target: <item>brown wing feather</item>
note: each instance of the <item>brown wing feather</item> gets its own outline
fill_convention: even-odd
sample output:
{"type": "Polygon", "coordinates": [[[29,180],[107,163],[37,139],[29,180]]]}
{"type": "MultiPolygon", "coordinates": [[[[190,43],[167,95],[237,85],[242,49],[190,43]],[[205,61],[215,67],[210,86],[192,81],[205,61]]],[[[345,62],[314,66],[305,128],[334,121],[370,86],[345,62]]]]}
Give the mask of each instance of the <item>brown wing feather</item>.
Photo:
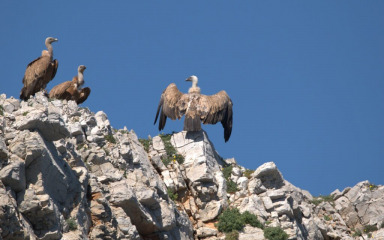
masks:
{"type": "Polygon", "coordinates": [[[45,89],[48,82],[52,80],[53,77],[58,65],[54,66],[51,62],[49,56],[42,56],[29,63],[27,66],[24,77],[22,81],[24,85],[21,91],[20,98],[26,101],[30,96],[43,89],[45,89]]]}
{"type": "Polygon", "coordinates": [[[160,112],[159,126],[159,130],[160,132],[164,128],[166,121],[167,116],[173,120],[181,118],[182,114],[179,110],[177,106],[177,104],[180,99],[184,94],[178,90],[177,86],[173,83],[171,83],[163,92],[161,96],[160,101],[158,106],[154,123],[155,125],[158,118],[160,112]]]}
{"type": "Polygon", "coordinates": [[[200,100],[198,105],[200,109],[200,118],[204,124],[215,124],[220,121],[224,129],[224,137],[227,142],[230,137],[232,129],[233,115],[232,108],[233,104],[231,100],[225,91],[220,91],[220,92],[211,96],[201,95],[200,100]]]}
{"type": "Polygon", "coordinates": [[[51,98],[62,99],[70,100],[71,96],[67,91],[73,84],[72,85],[72,81],[66,81],[52,88],[49,94],[50,99],[51,98]]]}

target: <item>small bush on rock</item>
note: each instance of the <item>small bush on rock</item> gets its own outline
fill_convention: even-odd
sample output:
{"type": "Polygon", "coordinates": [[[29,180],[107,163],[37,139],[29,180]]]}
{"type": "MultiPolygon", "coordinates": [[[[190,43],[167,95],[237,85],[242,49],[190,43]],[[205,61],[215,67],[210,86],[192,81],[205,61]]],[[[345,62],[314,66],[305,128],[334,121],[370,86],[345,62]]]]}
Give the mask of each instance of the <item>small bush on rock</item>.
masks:
{"type": "Polygon", "coordinates": [[[224,232],[229,233],[234,231],[238,231],[242,230],[245,225],[245,224],[249,224],[254,227],[263,228],[262,224],[259,221],[256,216],[247,211],[245,211],[242,215],[237,208],[231,208],[231,209],[227,209],[222,212],[218,219],[217,227],[220,232],[224,232]]]}
{"type": "Polygon", "coordinates": [[[164,144],[165,150],[167,154],[167,158],[162,159],[163,162],[166,167],[171,161],[176,161],[180,164],[182,164],[184,161],[184,155],[183,157],[180,153],[179,155],[176,150],[173,146],[170,141],[172,136],[171,134],[162,134],[158,135],[160,136],[164,144]]]}
{"type": "Polygon", "coordinates": [[[258,220],[256,215],[252,214],[248,211],[245,211],[242,215],[243,220],[245,224],[248,224],[252,226],[253,227],[255,227],[263,229],[263,227],[262,223],[258,220]]]}
{"type": "Polygon", "coordinates": [[[219,231],[228,233],[233,231],[235,230],[240,231],[244,227],[244,223],[242,217],[241,219],[241,214],[238,209],[234,208],[230,209],[225,209],[219,217],[219,221],[217,225],[219,231]]]}
{"type": "Polygon", "coordinates": [[[373,232],[378,230],[377,226],[375,225],[366,225],[364,228],[364,232],[367,233],[373,232]]]}
{"type": "Polygon", "coordinates": [[[251,174],[255,172],[255,170],[246,169],[243,174],[243,175],[249,179],[251,178],[251,174]]]}
{"type": "Polygon", "coordinates": [[[75,219],[73,218],[68,218],[66,221],[66,222],[68,225],[70,231],[74,231],[77,230],[77,224],[75,219]]]}
{"type": "Polygon", "coordinates": [[[116,142],[116,140],[112,134],[109,134],[104,136],[105,140],[111,143],[115,144],[116,142]]]}
{"type": "Polygon", "coordinates": [[[233,231],[231,232],[226,234],[225,240],[238,240],[239,238],[239,232],[237,231],[233,231]]]}
{"type": "Polygon", "coordinates": [[[268,227],[264,229],[264,237],[268,239],[269,240],[287,240],[288,238],[288,234],[283,231],[280,227],[268,227]]]}
{"type": "Polygon", "coordinates": [[[145,151],[148,152],[149,150],[151,140],[149,139],[139,139],[139,141],[143,146],[145,151]]]}
{"type": "Polygon", "coordinates": [[[320,196],[313,198],[314,199],[310,202],[317,206],[318,205],[323,202],[325,201],[326,202],[334,203],[334,199],[333,196],[329,195],[324,196],[320,195],[320,196]]]}
{"type": "Polygon", "coordinates": [[[176,201],[178,198],[178,194],[176,193],[171,189],[167,188],[167,193],[171,200],[176,201]]]}
{"type": "Polygon", "coordinates": [[[230,193],[236,193],[234,192],[238,191],[237,184],[230,179],[227,181],[227,192],[230,193]]]}
{"type": "Polygon", "coordinates": [[[225,179],[227,180],[229,179],[231,175],[232,169],[233,168],[232,165],[228,165],[230,166],[224,167],[222,171],[225,179]]]}

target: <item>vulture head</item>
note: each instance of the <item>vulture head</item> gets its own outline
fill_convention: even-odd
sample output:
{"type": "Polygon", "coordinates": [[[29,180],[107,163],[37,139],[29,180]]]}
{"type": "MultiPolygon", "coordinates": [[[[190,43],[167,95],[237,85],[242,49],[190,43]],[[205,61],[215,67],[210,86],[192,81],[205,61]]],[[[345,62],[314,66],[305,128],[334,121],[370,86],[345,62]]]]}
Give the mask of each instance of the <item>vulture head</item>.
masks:
{"type": "Polygon", "coordinates": [[[198,78],[194,75],[191,76],[186,79],[186,81],[190,81],[192,82],[192,86],[189,90],[188,92],[191,93],[200,93],[200,89],[198,86],[197,88],[198,78]]]}
{"type": "Polygon", "coordinates": [[[59,40],[57,38],[49,37],[47,39],[46,37],[45,44],[47,45],[57,41],[59,40]]]}
{"type": "Polygon", "coordinates": [[[185,80],[187,81],[191,81],[193,85],[195,85],[196,86],[198,82],[198,80],[197,76],[193,75],[189,77],[185,80]]]}
{"type": "Polygon", "coordinates": [[[86,66],[82,65],[81,64],[78,68],[78,72],[79,72],[83,73],[86,68],[86,66]]]}

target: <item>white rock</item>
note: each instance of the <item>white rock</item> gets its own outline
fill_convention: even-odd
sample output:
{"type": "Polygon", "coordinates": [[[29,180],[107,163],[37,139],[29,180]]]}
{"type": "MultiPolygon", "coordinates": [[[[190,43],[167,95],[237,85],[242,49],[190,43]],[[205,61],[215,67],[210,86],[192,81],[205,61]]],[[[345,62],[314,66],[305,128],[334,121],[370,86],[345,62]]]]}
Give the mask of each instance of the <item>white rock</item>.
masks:
{"type": "Polygon", "coordinates": [[[249,181],[247,177],[240,177],[237,181],[238,188],[241,190],[245,190],[243,191],[247,190],[248,186],[248,181],[249,181]]]}
{"type": "Polygon", "coordinates": [[[249,226],[245,226],[242,232],[240,232],[239,236],[239,240],[265,240],[264,235],[264,233],[262,229],[257,228],[249,226]]]}
{"type": "Polygon", "coordinates": [[[255,170],[255,172],[250,176],[260,179],[265,187],[270,188],[279,188],[284,185],[284,180],[280,172],[277,168],[275,164],[272,162],[267,162],[255,170]]]}
{"type": "Polygon", "coordinates": [[[218,201],[210,201],[206,206],[204,209],[200,209],[199,213],[200,215],[200,219],[204,222],[206,222],[214,219],[218,216],[222,209],[222,206],[220,202],[218,201]]]}

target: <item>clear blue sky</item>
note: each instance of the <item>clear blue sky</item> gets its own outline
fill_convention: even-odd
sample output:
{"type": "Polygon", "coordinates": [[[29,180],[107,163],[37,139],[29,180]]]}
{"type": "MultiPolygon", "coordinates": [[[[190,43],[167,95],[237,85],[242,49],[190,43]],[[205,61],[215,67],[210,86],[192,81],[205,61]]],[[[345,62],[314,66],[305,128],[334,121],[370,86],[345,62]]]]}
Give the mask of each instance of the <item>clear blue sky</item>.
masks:
{"type": "MultiPolygon", "coordinates": [[[[384,1],[295,1],[211,1],[188,2],[174,1],[54,1],[0,1],[0,69],[0,92],[18,98],[26,65],[39,56],[44,47],[44,39],[49,36],[56,37],[60,40],[54,44],[54,55],[60,61],[56,78],[48,85],[48,89],[75,76],[79,64],[87,65],[84,84],[92,89],[91,97],[83,104],[94,112],[104,110],[114,127],[133,129],[142,139],[159,133],[153,122],[160,95],[167,85],[173,82],[185,93],[191,85],[184,81],[189,75],[197,75],[202,92],[209,95],[225,89],[234,102],[234,124],[231,139],[224,144],[222,125],[203,126],[219,153],[225,158],[235,157],[238,163],[253,170],[267,161],[274,161],[287,180],[299,187],[310,191],[313,195],[328,194],[336,188],[342,189],[367,179],[376,184],[384,184],[384,1]]],[[[183,122],[168,121],[164,132],[181,131],[183,122]]]]}

